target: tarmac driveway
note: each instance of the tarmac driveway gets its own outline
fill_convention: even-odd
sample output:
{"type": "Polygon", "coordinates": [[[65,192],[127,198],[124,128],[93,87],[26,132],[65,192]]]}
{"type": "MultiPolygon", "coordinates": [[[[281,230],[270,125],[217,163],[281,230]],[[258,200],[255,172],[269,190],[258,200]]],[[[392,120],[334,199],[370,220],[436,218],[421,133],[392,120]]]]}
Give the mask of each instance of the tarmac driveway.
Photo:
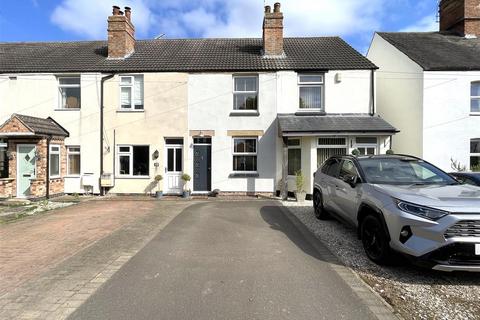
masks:
{"type": "Polygon", "coordinates": [[[375,318],[368,308],[345,281],[340,277],[290,221],[273,201],[216,201],[196,204],[187,208],[137,254],[116,273],[81,306],[71,315],[70,319],[271,319],[370,319],[375,318]]]}

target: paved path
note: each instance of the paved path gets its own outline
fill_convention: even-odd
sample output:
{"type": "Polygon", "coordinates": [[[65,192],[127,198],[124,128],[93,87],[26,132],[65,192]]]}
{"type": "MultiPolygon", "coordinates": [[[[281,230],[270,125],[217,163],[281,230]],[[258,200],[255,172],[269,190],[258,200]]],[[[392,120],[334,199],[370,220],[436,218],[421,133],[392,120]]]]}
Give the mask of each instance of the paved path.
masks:
{"type": "Polygon", "coordinates": [[[370,310],[314,247],[306,239],[277,206],[276,202],[265,201],[233,202],[218,201],[195,204],[187,208],[101,287],[78,309],[72,314],[71,319],[209,319],[374,319],[370,310]]]}
{"type": "Polygon", "coordinates": [[[1,277],[3,285],[10,284],[8,288],[3,287],[7,292],[0,296],[0,319],[64,319],[78,307],[116,272],[182,210],[195,202],[181,201],[94,201],[30,218],[0,227],[0,233],[2,237],[1,254],[10,258],[1,261],[1,277]],[[18,279],[11,276],[18,272],[18,279]]]}

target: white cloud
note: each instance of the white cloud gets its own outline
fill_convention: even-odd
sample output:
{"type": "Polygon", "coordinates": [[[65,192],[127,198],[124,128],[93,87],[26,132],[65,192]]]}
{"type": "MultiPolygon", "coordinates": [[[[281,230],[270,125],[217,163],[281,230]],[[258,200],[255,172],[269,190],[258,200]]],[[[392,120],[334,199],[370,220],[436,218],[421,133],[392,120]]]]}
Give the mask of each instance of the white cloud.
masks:
{"type": "MultiPolygon", "coordinates": [[[[116,0],[109,1],[101,0],[62,0],[51,15],[51,21],[64,30],[75,33],[89,39],[106,39],[107,18],[111,13],[111,4],[126,5],[132,7],[132,15],[138,38],[152,37],[163,33],[169,38],[184,37],[260,37],[262,33],[263,8],[264,2],[259,0],[116,0]]],[[[418,1],[406,0],[281,0],[284,16],[285,36],[305,36],[338,35],[360,40],[358,42],[367,43],[373,31],[384,29],[384,23],[397,14],[403,19],[410,19],[399,8],[409,8],[414,5],[418,5],[418,1]]],[[[402,31],[410,31],[437,30],[434,15],[423,18],[402,31]]],[[[271,7],[276,0],[266,0],[271,7]]],[[[422,3],[432,0],[418,0],[422,3]]]]}
{"type": "Polygon", "coordinates": [[[436,17],[432,15],[428,15],[423,18],[417,22],[400,30],[400,32],[419,32],[434,31],[438,31],[439,29],[439,24],[436,19],[436,17]]]}
{"type": "MultiPolygon", "coordinates": [[[[107,37],[107,17],[112,13],[112,6],[110,1],[86,0],[65,0],[55,8],[51,16],[51,22],[57,25],[63,30],[75,33],[91,39],[103,39],[107,37]]],[[[152,24],[155,21],[151,11],[143,0],[132,0],[128,1],[122,0],[116,0],[113,2],[121,7],[128,6],[132,6],[132,18],[137,34],[146,35],[152,24]]]]}

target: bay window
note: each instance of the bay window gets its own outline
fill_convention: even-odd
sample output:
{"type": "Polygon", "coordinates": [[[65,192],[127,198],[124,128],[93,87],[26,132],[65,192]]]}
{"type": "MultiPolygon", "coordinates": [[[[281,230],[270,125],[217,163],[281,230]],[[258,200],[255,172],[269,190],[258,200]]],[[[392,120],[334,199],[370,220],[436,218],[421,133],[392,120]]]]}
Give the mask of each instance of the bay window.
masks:
{"type": "Polygon", "coordinates": [[[144,81],[142,75],[133,75],[131,76],[120,76],[120,97],[121,103],[120,110],[144,110],[144,81]]]}
{"type": "Polygon", "coordinates": [[[233,94],[234,98],[234,111],[256,111],[258,108],[258,80],[257,76],[234,76],[234,90],[233,94]]]}
{"type": "Polygon", "coordinates": [[[58,77],[59,102],[59,109],[81,109],[81,89],[80,76],[71,76],[67,77],[58,77]]]}
{"type": "Polygon", "coordinates": [[[149,145],[119,145],[117,151],[118,151],[117,155],[118,173],[117,171],[118,176],[133,177],[149,177],[149,145]]]}
{"type": "Polygon", "coordinates": [[[60,149],[60,145],[50,145],[49,156],[49,174],[50,178],[56,178],[60,177],[60,157],[61,153],[60,149]]]}
{"type": "Polygon", "coordinates": [[[303,74],[298,75],[299,97],[299,110],[312,110],[318,111],[323,110],[324,80],[324,75],[303,74]]]}
{"type": "Polygon", "coordinates": [[[257,172],[257,138],[239,138],[233,138],[233,172],[257,172]]]}

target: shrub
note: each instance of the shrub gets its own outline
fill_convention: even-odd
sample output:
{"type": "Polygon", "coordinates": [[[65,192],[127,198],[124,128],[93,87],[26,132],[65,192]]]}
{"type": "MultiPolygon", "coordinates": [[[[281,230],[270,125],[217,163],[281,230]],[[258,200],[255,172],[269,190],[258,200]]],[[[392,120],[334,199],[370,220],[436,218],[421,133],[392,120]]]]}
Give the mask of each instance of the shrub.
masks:
{"type": "Polygon", "coordinates": [[[352,150],[351,154],[354,156],[359,156],[361,154],[359,150],[357,149],[353,149],[355,150],[352,150]]]}
{"type": "Polygon", "coordinates": [[[163,181],[163,176],[162,175],[159,175],[155,176],[155,181],[160,182],[162,179],[163,181]]]}
{"type": "Polygon", "coordinates": [[[190,175],[189,175],[185,173],[183,174],[182,175],[181,179],[186,182],[190,181],[191,179],[190,175]]]}
{"type": "Polygon", "coordinates": [[[303,192],[304,190],[305,177],[304,176],[301,171],[297,171],[296,174],[296,188],[297,192],[303,192]]]}

